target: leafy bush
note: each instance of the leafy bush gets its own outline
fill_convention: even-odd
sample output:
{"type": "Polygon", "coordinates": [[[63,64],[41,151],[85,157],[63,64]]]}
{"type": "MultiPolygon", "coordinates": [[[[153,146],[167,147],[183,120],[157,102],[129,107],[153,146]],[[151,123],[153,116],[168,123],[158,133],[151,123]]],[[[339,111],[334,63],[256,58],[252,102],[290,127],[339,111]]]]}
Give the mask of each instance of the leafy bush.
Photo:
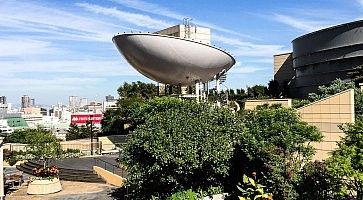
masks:
{"type": "Polygon", "coordinates": [[[155,98],[135,108],[132,112],[135,120],[139,124],[133,132],[124,150],[124,157],[120,159],[126,165],[131,176],[129,179],[129,186],[134,199],[149,199],[153,196],[158,197],[165,198],[174,192],[187,190],[193,188],[206,191],[212,186],[222,186],[227,180],[230,167],[230,160],[233,154],[234,144],[237,140],[237,134],[244,133],[244,128],[241,122],[237,120],[233,113],[225,109],[214,108],[206,104],[199,104],[195,102],[181,100],[174,98],[155,98]]]}
{"type": "Polygon", "coordinates": [[[20,151],[16,152],[18,151],[12,151],[5,149],[4,150],[4,160],[10,164],[8,165],[14,166],[12,165],[16,164],[16,162],[27,159],[31,158],[33,158],[29,156],[26,152],[20,151]]]}
{"type": "Polygon", "coordinates": [[[341,196],[355,196],[359,199],[363,199],[363,119],[359,119],[353,124],[347,124],[340,127],[346,135],[338,144],[338,148],[333,152],[331,157],[327,159],[326,163],[329,171],[339,182],[337,189],[335,192],[341,196]]]}
{"type": "Polygon", "coordinates": [[[363,115],[363,93],[360,89],[360,88],[355,87],[355,86],[354,82],[350,81],[344,81],[340,79],[335,79],[331,84],[327,86],[323,85],[324,86],[319,86],[319,89],[317,93],[310,93],[309,95],[309,99],[310,101],[314,101],[319,100],[346,90],[350,89],[354,89],[355,93],[354,98],[355,96],[355,102],[354,100],[355,105],[355,109],[356,117],[359,117],[363,115]]]}
{"type": "Polygon", "coordinates": [[[293,99],[292,102],[292,107],[295,108],[299,108],[304,106],[312,102],[306,99],[293,99]]]}
{"type": "Polygon", "coordinates": [[[197,193],[194,192],[190,189],[188,190],[175,193],[170,197],[169,196],[168,200],[198,200],[200,199],[197,193]]]}
{"type": "Polygon", "coordinates": [[[238,184],[237,186],[238,190],[242,193],[242,198],[240,195],[239,199],[242,200],[257,200],[272,199],[272,194],[266,193],[264,191],[265,186],[264,186],[260,184],[256,183],[255,179],[248,177],[245,175],[243,175],[243,182],[238,184]]]}
{"type": "Polygon", "coordinates": [[[315,151],[309,142],[320,141],[322,136],[317,128],[309,125],[301,120],[295,110],[281,107],[282,106],[259,106],[256,110],[244,112],[241,112],[241,116],[249,134],[240,134],[240,143],[238,147],[235,151],[233,171],[231,173],[231,177],[232,183],[236,184],[243,174],[250,174],[257,171],[257,176],[261,176],[260,181],[267,186],[269,192],[273,193],[274,199],[296,199],[298,195],[296,188],[300,178],[300,170],[303,164],[311,158],[315,151]]]}
{"type": "Polygon", "coordinates": [[[301,178],[300,183],[298,189],[299,195],[299,199],[303,200],[310,199],[325,199],[323,200],[338,199],[334,195],[334,187],[336,187],[336,181],[331,174],[327,169],[325,163],[320,161],[313,161],[315,162],[310,162],[306,164],[303,168],[301,172],[301,178]]]}

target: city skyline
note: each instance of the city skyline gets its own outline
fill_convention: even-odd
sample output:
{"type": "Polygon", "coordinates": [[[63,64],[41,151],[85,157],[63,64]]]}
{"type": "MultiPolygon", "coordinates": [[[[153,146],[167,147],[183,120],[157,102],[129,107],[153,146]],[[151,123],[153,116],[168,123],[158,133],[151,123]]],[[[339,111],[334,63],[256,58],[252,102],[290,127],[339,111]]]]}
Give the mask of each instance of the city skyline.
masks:
{"type": "Polygon", "coordinates": [[[67,102],[68,97],[74,95],[91,99],[95,98],[102,99],[108,94],[116,95],[117,89],[123,82],[141,81],[152,82],[136,71],[123,59],[114,46],[111,39],[115,34],[125,32],[153,32],[173,25],[182,23],[183,18],[188,17],[193,18],[192,23],[212,29],[212,43],[229,51],[236,57],[237,63],[229,73],[227,80],[225,84],[231,88],[244,88],[248,85],[265,84],[272,79],[272,55],[279,53],[291,52],[291,40],[305,33],[341,23],[361,19],[363,7],[363,1],[357,0],[292,1],[284,2],[274,0],[270,1],[250,2],[231,1],[227,4],[220,5],[220,1],[196,2],[189,1],[177,2],[146,1],[134,0],[112,0],[100,2],[94,1],[70,1],[52,2],[37,0],[31,2],[27,1],[8,1],[0,3],[0,43],[0,67],[2,71],[0,75],[0,95],[7,96],[7,101],[16,104],[20,102],[20,97],[26,94],[36,99],[39,104],[51,105],[60,102],[67,102]]]}

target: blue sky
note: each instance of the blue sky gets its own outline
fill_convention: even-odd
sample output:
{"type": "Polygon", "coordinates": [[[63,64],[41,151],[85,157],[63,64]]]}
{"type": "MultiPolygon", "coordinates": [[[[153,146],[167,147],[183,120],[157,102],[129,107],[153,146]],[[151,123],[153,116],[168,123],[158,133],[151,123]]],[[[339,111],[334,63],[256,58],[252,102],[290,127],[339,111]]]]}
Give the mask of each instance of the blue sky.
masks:
{"type": "Polygon", "coordinates": [[[0,95],[8,96],[8,101],[19,105],[21,95],[27,94],[36,99],[37,104],[51,105],[60,102],[67,102],[68,96],[73,95],[102,100],[106,94],[116,95],[117,88],[125,81],[129,82],[138,80],[150,82],[130,66],[120,55],[111,41],[112,37],[119,32],[140,31],[152,32],[173,25],[181,23],[184,17],[193,18],[192,22],[198,25],[210,27],[212,31],[212,43],[233,53],[237,61],[236,65],[229,73],[226,85],[231,88],[244,88],[248,85],[265,84],[272,79],[272,55],[291,51],[291,40],[305,33],[341,23],[357,20],[363,17],[363,0],[309,0],[301,1],[259,0],[250,1],[234,0],[225,1],[215,0],[150,1],[142,0],[61,0],[57,1],[27,0],[0,0],[0,95]]]}

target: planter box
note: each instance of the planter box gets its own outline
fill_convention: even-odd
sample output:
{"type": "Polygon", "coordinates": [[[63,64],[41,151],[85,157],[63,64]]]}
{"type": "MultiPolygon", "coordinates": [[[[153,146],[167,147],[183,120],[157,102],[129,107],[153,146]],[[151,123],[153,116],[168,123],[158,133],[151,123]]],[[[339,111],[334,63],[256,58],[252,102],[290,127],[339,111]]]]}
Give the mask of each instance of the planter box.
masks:
{"type": "Polygon", "coordinates": [[[28,186],[27,193],[28,194],[41,195],[45,194],[49,194],[58,192],[62,190],[62,187],[59,178],[54,178],[52,179],[43,179],[30,181],[28,186]]]}

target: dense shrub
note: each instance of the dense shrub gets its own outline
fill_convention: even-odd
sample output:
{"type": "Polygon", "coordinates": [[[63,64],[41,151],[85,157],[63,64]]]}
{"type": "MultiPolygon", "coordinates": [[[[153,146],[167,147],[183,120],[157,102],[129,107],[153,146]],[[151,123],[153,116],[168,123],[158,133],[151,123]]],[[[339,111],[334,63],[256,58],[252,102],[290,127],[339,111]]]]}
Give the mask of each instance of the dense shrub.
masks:
{"type": "Polygon", "coordinates": [[[198,193],[194,192],[190,189],[188,190],[179,192],[172,194],[172,196],[167,199],[169,200],[198,200],[200,199],[198,193]]]}
{"type": "Polygon", "coordinates": [[[325,163],[320,161],[316,161],[314,162],[310,162],[306,164],[303,168],[301,172],[301,178],[298,189],[299,197],[300,200],[313,199],[331,200],[336,199],[334,193],[334,189],[336,186],[336,181],[332,175],[327,169],[325,163]]]}
{"type": "Polygon", "coordinates": [[[292,99],[292,107],[295,108],[299,108],[304,106],[312,102],[306,99],[292,99]]]}
{"type": "Polygon", "coordinates": [[[133,199],[149,199],[153,196],[164,199],[174,192],[183,191],[190,189],[205,190],[212,186],[223,186],[227,181],[228,175],[230,168],[230,160],[233,154],[234,146],[238,134],[243,134],[244,128],[241,122],[237,120],[233,113],[227,110],[218,108],[214,108],[206,104],[198,104],[192,101],[185,101],[174,98],[155,98],[139,106],[135,107],[132,113],[135,120],[138,124],[126,146],[124,152],[123,163],[127,166],[131,176],[129,179],[129,189],[133,199]]]}
{"type": "Polygon", "coordinates": [[[252,111],[242,112],[241,116],[249,134],[240,135],[240,143],[235,151],[233,172],[231,172],[231,181],[234,177],[234,185],[240,180],[243,174],[250,174],[257,171],[257,176],[269,190],[267,192],[273,193],[274,199],[296,199],[298,196],[296,189],[300,179],[300,170],[303,164],[309,160],[314,153],[314,148],[309,143],[315,141],[320,141],[322,136],[316,127],[308,125],[306,122],[301,121],[295,110],[276,106],[262,106],[252,111]]]}
{"type": "Polygon", "coordinates": [[[359,119],[353,124],[347,124],[340,127],[346,135],[338,144],[338,148],[333,152],[331,157],[327,159],[326,163],[329,171],[339,182],[337,190],[335,191],[338,195],[343,196],[355,196],[359,199],[363,199],[363,119],[359,119]]]}

